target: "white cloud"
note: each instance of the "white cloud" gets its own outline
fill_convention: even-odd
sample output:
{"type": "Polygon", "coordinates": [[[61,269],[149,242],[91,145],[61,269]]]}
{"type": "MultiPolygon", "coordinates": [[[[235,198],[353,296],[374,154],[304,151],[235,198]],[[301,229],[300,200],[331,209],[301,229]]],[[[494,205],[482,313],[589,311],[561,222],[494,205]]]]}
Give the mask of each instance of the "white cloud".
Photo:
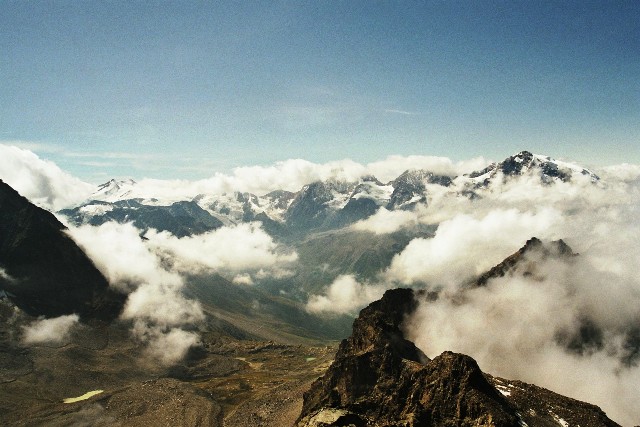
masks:
{"type": "Polygon", "coordinates": [[[640,165],[630,164],[623,163],[625,164],[614,165],[603,168],[597,172],[601,177],[604,181],[617,180],[626,182],[633,181],[638,181],[640,178],[640,165]]]}
{"type": "Polygon", "coordinates": [[[569,183],[542,184],[538,175],[496,181],[490,188],[477,190],[481,197],[472,200],[459,197],[453,192],[433,193],[426,207],[396,216],[382,210],[356,226],[362,229],[388,231],[414,224],[440,224],[433,238],[416,238],[394,258],[390,268],[369,284],[359,283],[351,276],[339,279],[327,289],[326,295],[312,296],[307,307],[318,312],[351,312],[367,303],[376,297],[376,291],[393,284],[431,287],[444,284],[438,301],[422,304],[407,326],[408,334],[431,357],[448,350],[463,352],[477,359],[484,370],[493,374],[535,383],[566,395],[600,405],[613,419],[625,425],[636,425],[640,417],[638,408],[640,371],[637,359],[630,367],[620,361],[629,354],[629,336],[640,323],[640,282],[637,275],[640,263],[640,166],[622,165],[600,173],[602,181],[594,184],[586,177],[578,176],[569,183]],[[581,255],[568,264],[550,260],[539,263],[534,277],[507,277],[493,280],[484,288],[468,290],[467,284],[524,245],[533,236],[550,240],[563,238],[581,255]],[[577,335],[586,318],[602,332],[602,348],[586,348],[583,355],[567,350],[567,336],[577,335]]]}
{"type": "Polygon", "coordinates": [[[197,333],[184,330],[180,328],[173,328],[168,330],[164,330],[156,326],[151,326],[143,321],[136,321],[132,331],[135,337],[141,341],[147,343],[146,354],[154,361],[164,366],[170,366],[178,362],[184,358],[190,348],[200,344],[200,339],[197,333]]]}
{"type": "Polygon", "coordinates": [[[23,339],[26,344],[41,344],[46,343],[55,344],[59,344],[67,340],[72,328],[79,323],[79,315],[72,314],[48,319],[40,319],[23,328],[24,335],[23,339]]]}
{"type": "Polygon", "coordinates": [[[242,274],[237,274],[232,280],[233,284],[248,285],[253,285],[254,283],[252,278],[250,274],[246,273],[240,273],[242,274]]]}
{"type": "Polygon", "coordinates": [[[363,220],[359,221],[352,225],[352,228],[359,231],[367,231],[376,234],[385,234],[392,233],[410,225],[417,223],[417,216],[415,212],[399,210],[395,211],[390,211],[383,207],[381,207],[375,214],[363,220]]]}
{"type": "Polygon", "coordinates": [[[366,165],[366,172],[375,176],[383,182],[387,182],[396,178],[405,171],[411,169],[422,169],[432,172],[437,175],[455,176],[481,169],[487,166],[489,162],[481,157],[465,161],[454,163],[451,159],[444,157],[414,155],[406,156],[392,155],[381,161],[373,162],[366,165]]]}
{"type": "Polygon", "coordinates": [[[93,191],[93,186],[78,179],[63,171],[51,161],[40,159],[37,155],[30,151],[13,146],[0,144],[0,156],[3,160],[0,164],[0,178],[17,191],[35,204],[47,209],[55,211],[70,206],[83,200],[93,191]]]}
{"type": "Polygon", "coordinates": [[[122,315],[122,319],[143,319],[153,324],[166,328],[174,326],[181,326],[200,322],[204,317],[200,304],[196,301],[186,299],[180,292],[180,287],[163,284],[155,284],[147,283],[142,285],[130,294],[126,302],[122,315]]]}
{"type": "Polygon", "coordinates": [[[260,195],[276,190],[298,191],[305,185],[315,181],[333,178],[341,180],[352,181],[356,180],[361,176],[367,174],[366,167],[350,160],[343,160],[321,164],[317,164],[301,159],[290,159],[267,166],[248,166],[235,168],[231,174],[216,173],[212,177],[196,181],[145,179],[139,181],[133,191],[132,197],[143,197],[148,198],[155,197],[165,199],[180,199],[191,198],[199,194],[221,194],[235,191],[248,192],[260,195]]]}
{"type": "MultiPolygon", "coordinates": [[[[416,277],[452,283],[436,302],[422,303],[416,314],[407,324],[408,336],[431,357],[445,350],[462,352],[476,358],[483,369],[493,374],[534,383],[563,394],[599,405],[616,421],[625,425],[636,425],[640,417],[638,406],[640,371],[637,360],[630,366],[620,361],[629,355],[628,339],[640,322],[640,282],[637,275],[640,264],[640,186],[625,171],[617,181],[612,174],[606,183],[568,188],[563,184],[540,190],[526,182],[519,191],[512,182],[502,191],[477,204],[469,202],[469,207],[489,214],[476,220],[468,216],[460,223],[455,215],[448,223],[451,227],[437,246],[435,238],[405,252],[412,255],[406,265],[391,266],[407,280],[416,277]],[[465,290],[456,277],[472,276],[485,257],[492,258],[500,244],[533,236],[564,239],[581,255],[568,263],[537,260],[535,277],[516,276],[494,279],[484,288],[465,290]],[[587,320],[600,331],[600,346],[587,347],[582,355],[567,349],[567,336],[579,336],[579,329],[587,320]],[[437,249],[450,264],[450,271],[442,270],[429,259],[437,249]],[[478,221],[484,222],[477,240],[472,234],[478,221]],[[485,221],[495,211],[494,221],[485,221]],[[506,210],[495,207],[517,206],[506,210]],[[423,266],[418,268],[421,255],[423,266]]],[[[443,223],[437,233],[444,233],[443,223]]]]}
{"type": "Polygon", "coordinates": [[[4,268],[0,267],[0,279],[7,280],[5,281],[13,282],[15,279],[8,274],[4,268]]]}
{"type": "Polygon", "coordinates": [[[462,283],[490,268],[515,251],[531,236],[548,237],[556,237],[549,233],[550,227],[562,220],[560,213],[552,209],[542,209],[536,212],[521,212],[516,209],[497,209],[479,218],[469,214],[460,214],[440,224],[433,238],[419,238],[412,240],[402,252],[395,256],[385,276],[388,280],[408,284],[416,282],[426,282],[434,286],[443,285],[447,286],[462,283]]]}
{"type": "Polygon", "coordinates": [[[629,354],[623,345],[627,333],[637,326],[640,316],[640,289],[638,282],[600,272],[593,264],[593,254],[586,253],[566,264],[556,261],[538,262],[535,277],[516,276],[494,279],[485,287],[460,292],[450,291],[434,302],[422,303],[407,325],[408,335],[427,355],[434,356],[446,350],[472,355],[483,369],[495,375],[531,382],[563,394],[599,405],[614,419],[624,425],[634,425],[640,417],[636,403],[640,397],[636,382],[640,379],[640,369],[638,365],[627,366],[619,360],[629,354]],[[565,343],[557,337],[565,335],[580,336],[579,330],[585,318],[602,331],[602,348],[587,347],[583,354],[568,350],[565,343]]]}
{"type": "MultiPolygon", "coordinates": [[[[537,176],[501,181],[482,192],[482,198],[469,200],[448,192],[430,193],[428,206],[410,213],[380,212],[356,226],[385,233],[416,224],[440,224],[433,239],[414,239],[377,280],[363,284],[351,275],[338,277],[322,295],[311,296],[306,309],[319,313],[352,313],[381,295],[385,289],[398,283],[446,284],[440,301],[420,307],[413,336],[431,356],[444,349],[463,351],[478,359],[482,368],[494,374],[519,378],[601,405],[609,414],[622,423],[638,423],[638,367],[622,367],[617,357],[622,353],[621,338],[629,321],[639,325],[640,284],[637,277],[640,263],[640,166],[620,165],[598,171],[603,181],[594,185],[578,176],[573,182],[542,186],[537,176]],[[551,239],[564,238],[582,255],[571,270],[554,263],[545,264],[545,280],[529,278],[494,280],[488,287],[463,294],[458,290],[463,283],[499,262],[533,236],[551,239]],[[573,331],[585,315],[605,331],[603,350],[579,355],[568,353],[557,341],[558,331],[573,331]]],[[[183,357],[191,346],[198,345],[198,335],[189,330],[203,318],[200,306],[182,296],[183,274],[201,269],[224,270],[241,283],[270,276],[286,277],[292,273],[286,267],[296,254],[283,252],[259,227],[250,224],[218,230],[199,238],[178,239],[165,233],[149,232],[145,241],[133,226],[109,223],[98,228],[82,227],[70,231],[114,285],[131,293],[123,317],[133,322],[132,333],[147,345],[148,353],[162,363],[171,364],[183,357]]],[[[143,180],[135,187],[142,197],[189,198],[197,194],[247,191],[262,194],[278,188],[296,191],[312,181],[331,178],[351,180],[371,173],[384,182],[395,178],[406,169],[424,169],[451,176],[483,168],[486,164],[483,158],[457,164],[446,158],[426,156],[391,156],[384,160],[364,165],[348,160],[317,164],[295,158],[267,166],[244,167],[200,181],[143,180]]],[[[53,210],[79,199],[89,187],[26,150],[0,145],[0,152],[6,160],[0,167],[0,177],[26,196],[53,210]]],[[[43,337],[64,336],[63,327],[43,337]]]]}
{"type": "Polygon", "coordinates": [[[198,334],[191,332],[185,332],[182,327],[198,324],[205,318],[200,305],[197,301],[186,299],[181,292],[184,282],[180,274],[169,269],[146,241],[140,235],[140,231],[131,224],[119,224],[111,221],[98,227],[86,225],[79,227],[72,227],[68,232],[88,254],[114,287],[129,293],[121,318],[133,322],[132,334],[147,345],[147,354],[166,366],[174,363],[186,354],[189,348],[199,342],[198,334]]]}
{"type": "Polygon", "coordinates": [[[362,164],[346,159],[319,164],[300,159],[290,159],[265,166],[247,166],[235,168],[231,174],[217,173],[208,178],[196,181],[147,179],[139,180],[130,197],[170,199],[188,199],[200,194],[221,194],[235,191],[246,192],[262,195],[275,190],[299,191],[303,186],[316,181],[332,179],[344,181],[355,181],[366,175],[373,175],[383,182],[387,182],[396,178],[407,169],[425,169],[438,174],[453,176],[486,166],[487,161],[481,158],[455,163],[448,158],[428,156],[390,156],[385,160],[366,164],[362,164]]]}
{"type": "Polygon", "coordinates": [[[140,231],[131,224],[109,222],[97,227],[86,225],[70,228],[69,233],[88,254],[114,287],[129,293],[121,318],[133,322],[132,334],[147,345],[147,353],[162,364],[175,363],[177,357],[183,356],[190,346],[197,345],[198,337],[197,333],[184,331],[185,327],[199,324],[204,318],[201,305],[196,301],[185,298],[182,293],[184,282],[183,275],[201,271],[233,272],[235,284],[253,284],[250,272],[255,272],[256,277],[286,277],[290,272],[283,267],[297,259],[297,254],[291,252],[281,253],[277,244],[255,223],[226,227],[197,236],[178,238],[166,232],[148,231],[143,238],[140,231]],[[160,350],[170,344],[175,346],[162,357],[160,350]]]}
{"type": "Polygon", "coordinates": [[[156,251],[170,257],[176,270],[187,272],[202,269],[239,271],[267,269],[297,260],[296,252],[280,253],[277,245],[267,233],[259,227],[259,223],[247,223],[233,226],[225,227],[199,235],[177,238],[169,233],[151,230],[144,236],[149,240],[148,244],[156,251]]]}
{"type": "Polygon", "coordinates": [[[356,278],[352,275],[342,275],[335,279],[333,283],[327,289],[325,295],[312,295],[307,303],[306,308],[309,312],[316,313],[353,314],[359,309],[382,296],[386,288],[380,285],[369,285],[358,282],[356,278]]]}
{"type": "Polygon", "coordinates": [[[162,266],[161,260],[140,237],[140,231],[130,223],[124,224],[113,222],[108,222],[98,227],[87,225],[77,227],[70,227],[69,234],[78,243],[94,262],[98,268],[109,280],[111,285],[124,292],[133,290],[142,283],[153,283],[170,284],[177,287],[182,284],[182,278],[176,273],[168,271],[162,266]]]}

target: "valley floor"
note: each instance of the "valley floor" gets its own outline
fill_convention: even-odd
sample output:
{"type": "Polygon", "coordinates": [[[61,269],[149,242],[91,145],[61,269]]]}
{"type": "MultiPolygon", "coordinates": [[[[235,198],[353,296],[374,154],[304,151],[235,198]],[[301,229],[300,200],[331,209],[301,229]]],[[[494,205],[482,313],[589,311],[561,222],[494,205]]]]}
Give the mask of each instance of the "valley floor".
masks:
{"type": "Polygon", "coordinates": [[[204,425],[238,427],[247,426],[291,426],[299,415],[302,404],[302,397],[312,381],[321,375],[332,361],[336,348],[335,342],[316,346],[281,344],[247,340],[238,340],[214,333],[202,334],[203,346],[191,352],[185,361],[169,368],[160,367],[145,356],[144,349],[131,338],[125,325],[82,325],[64,342],[57,345],[24,345],[18,339],[21,325],[29,319],[16,317],[5,305],[2,311],[0,354],[0,424],[6,426],[26,426],[37,425],[60,426],[77,425],[110,426],[204,425]],[[104,391],[74,403],[63,403],[64,399],[77,397],[96,390],[104,391]]]}

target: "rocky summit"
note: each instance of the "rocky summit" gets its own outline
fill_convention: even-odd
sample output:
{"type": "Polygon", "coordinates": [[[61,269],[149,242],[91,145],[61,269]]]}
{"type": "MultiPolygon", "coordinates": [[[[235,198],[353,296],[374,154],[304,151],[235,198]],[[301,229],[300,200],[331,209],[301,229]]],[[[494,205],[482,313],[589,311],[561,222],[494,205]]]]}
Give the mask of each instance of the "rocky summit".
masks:
{"type": "Polygon", "coordinates": [[[617,426],[598,407],[561,396],[545,389],[520,382],[507,380],[484,374],[473,359],[467,355],[445,352],[431,360],[412,343],[405,339],[401,328],[403,320],[414,311],[417,305],[415,292],[409,289],[394,289],[386,292],[382,299],[363,309],[354,323],[352,335],[341,343],[333,363],[322,377],[315,381],[304,397],[303,410],[297,422],[297,427],[354,426],[400,426],[404,427],[435,426],[548,426],[565,425],[567,416],[571,417],[571,425],[590,426],[617,426]]]}

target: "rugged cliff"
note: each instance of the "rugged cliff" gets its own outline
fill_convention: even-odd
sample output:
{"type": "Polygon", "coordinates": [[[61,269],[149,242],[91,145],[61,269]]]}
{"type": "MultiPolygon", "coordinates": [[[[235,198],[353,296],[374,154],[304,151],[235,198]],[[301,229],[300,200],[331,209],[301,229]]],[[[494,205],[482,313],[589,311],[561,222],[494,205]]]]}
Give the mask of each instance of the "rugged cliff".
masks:
{"type": "Polygon", "coordinates": [[[570,419],[571,425],[590,426],[617,426],[598,407],[561,396],[542,388],[519,382],[497,378],[484,374],[472,357],[447,351],[430,360],[411,342],[404,338],[401,328],[402,322],[416,307],[415,292],[409,289],[396,289],[386,292],[382,299],[364,308],[354,323],[352,335],[341,343],[333,363],[323,377],[319,378],[305,395],[303,409],[297,425],[301,427],[346,426],[518,426],[558,426],[570,419]]]}

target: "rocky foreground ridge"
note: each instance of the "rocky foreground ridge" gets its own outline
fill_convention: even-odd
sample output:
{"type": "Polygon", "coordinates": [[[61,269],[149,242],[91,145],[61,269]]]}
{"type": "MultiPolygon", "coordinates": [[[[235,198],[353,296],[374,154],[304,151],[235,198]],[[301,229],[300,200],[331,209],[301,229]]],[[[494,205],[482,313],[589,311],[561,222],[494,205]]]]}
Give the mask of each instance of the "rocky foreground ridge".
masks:
{"type": "Polygon", "coordinates": [[[394,289],[386,292],[382,299],[363,309],[354,323],[352,335],[341,343],[333,363],[322,377],[315,381],[305,396],[302,412],[297,422],[297,427],[352,426],[358,427],[371,426],[539,426],[578,425],[582,427],[617,426],[601,409],[596,406],[565,397],[542,388],[521,382],[508,380],[484,374],[473,358],[447,351],[431,360],[411,342],[405,339],[401,327],[403,320],[417,307],[416,292],[409,289],[394,289]]]}

